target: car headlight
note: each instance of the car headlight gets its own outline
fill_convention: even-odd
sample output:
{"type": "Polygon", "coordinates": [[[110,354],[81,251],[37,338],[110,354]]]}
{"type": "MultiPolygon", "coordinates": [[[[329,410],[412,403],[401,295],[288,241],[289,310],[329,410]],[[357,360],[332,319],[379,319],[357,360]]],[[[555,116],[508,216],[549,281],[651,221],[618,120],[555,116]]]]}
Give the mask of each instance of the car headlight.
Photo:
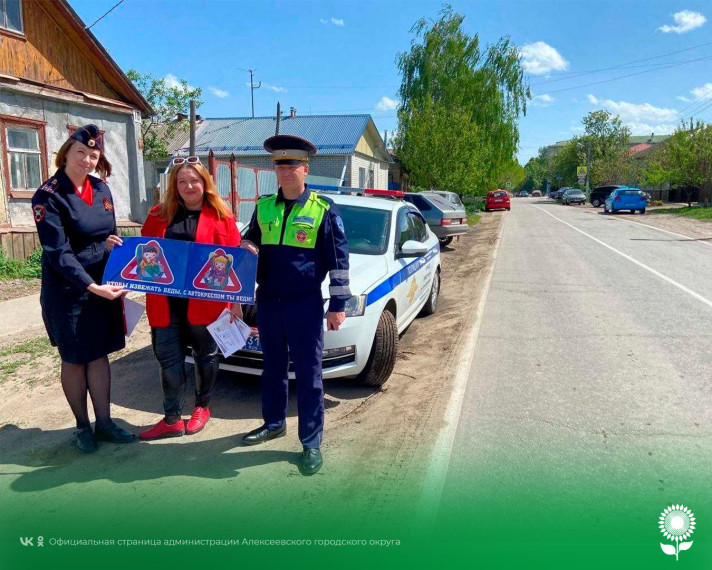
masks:
{"type": "Polygon", "coordinates": [[[363,316],[365,311],[366,303],[366,295],[357,295],[349,298],[346,303],[345,307],[345,311],[346,317],[354,317],[363,316]]]}

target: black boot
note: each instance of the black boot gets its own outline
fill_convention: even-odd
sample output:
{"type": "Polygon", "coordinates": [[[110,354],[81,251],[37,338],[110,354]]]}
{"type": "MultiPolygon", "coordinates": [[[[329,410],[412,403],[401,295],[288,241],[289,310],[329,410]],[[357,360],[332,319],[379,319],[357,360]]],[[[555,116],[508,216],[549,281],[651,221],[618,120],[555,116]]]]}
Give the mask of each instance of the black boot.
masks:
{"type": "Polygon", "coordinates": [[[323,461],[319,448],[307,448],[305,447],[299,461],[299,470],[304,475],[313,475],[321,468],[323,461]]]}
{"type": "Polygon", "coordinates": [[[109,420],[108,424],[102,425],[96,424],[94,436],[96,441],[104,441],[114,443],[130,443],[137,440],[137,436],[130,432],[121,428],[111,420],[109,420]]]}
{"type": "Polygon", "coordinates": [[[270,440],[285,436],[286,434],[286,424],[278,428],[271,429],[264,425],[246,434],[242,439],[242,443],[247,446],[256,445],[263,443],[270,440]]]}
{"type": "Polygon", "coordinates": [[[76,437],[75,444],[78,450],[83,453],[92,453],[96,451],[97,447],[91,425],[86,427],[78,428],[75,434],[76,437]]]}

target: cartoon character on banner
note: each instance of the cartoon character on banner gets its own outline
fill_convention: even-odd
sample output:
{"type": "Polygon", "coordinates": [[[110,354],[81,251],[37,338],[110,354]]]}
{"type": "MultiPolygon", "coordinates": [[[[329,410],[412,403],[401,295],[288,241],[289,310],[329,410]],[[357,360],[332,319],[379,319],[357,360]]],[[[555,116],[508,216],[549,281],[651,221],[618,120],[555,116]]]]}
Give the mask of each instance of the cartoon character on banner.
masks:
{"type": "Polygon", "coordinates": [[[233,262],[233,256],[225,253],[223,249],[218,249],[210,254],[209,261],[210,267],[203,279],[204,283],[211,288],[222,290],[227,286],[229,277],[233,262]]]}
{"type": "Polygon", "coordinates": [[[136,249],[136,272],[139,278],[145,281],[156,281],[165,276],[161,266],[160,262],[163,256],[162,250],[160,246],[157,242],[152,240],[146,244],[140,244],[136,249]]]}

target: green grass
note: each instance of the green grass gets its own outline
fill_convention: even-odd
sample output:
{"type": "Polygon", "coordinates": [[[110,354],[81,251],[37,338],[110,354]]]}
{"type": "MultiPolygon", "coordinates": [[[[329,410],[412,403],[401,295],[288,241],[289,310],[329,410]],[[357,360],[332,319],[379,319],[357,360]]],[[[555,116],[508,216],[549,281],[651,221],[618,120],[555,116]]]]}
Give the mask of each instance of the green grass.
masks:
{"type": "Polygon", "coordinates": [[[473,227],[479,223],[481,219],[481,215],[478,213],[470,213],[472,214],[468,214],[467,218],[468,226],[473,227]]]}
{"type": "Polygon", "coordinates": [[[0,382],[6,379],[17,371],[20,366],[30,363],[39,356],[47,354],[53,350],[47,337],[39,337],[41,338],[32,339],[16,345],[0,350],[0,382]],[[16,357],[11,359],[6,358],[11,356],[16,357]]]}
{"type": "Polygon", "coordinates": [[[664,208],[653,210],[649,210],[648,213],[653,214],[669,214],[696,219],[712,221],[712,207],[708,208],[704,208],[700,206],[692,206],[694,207],[671,208],[664,208]]]}
{"type": "Polygon", "coordinates": [[[35,279],[41,277],[41,265],[40,263],[42,252],[41,248],[36,250],[25,260],[20,260],[12,259],[7,256],[2,248],[0,248],[0,280],[17,279],[35,279]]]}

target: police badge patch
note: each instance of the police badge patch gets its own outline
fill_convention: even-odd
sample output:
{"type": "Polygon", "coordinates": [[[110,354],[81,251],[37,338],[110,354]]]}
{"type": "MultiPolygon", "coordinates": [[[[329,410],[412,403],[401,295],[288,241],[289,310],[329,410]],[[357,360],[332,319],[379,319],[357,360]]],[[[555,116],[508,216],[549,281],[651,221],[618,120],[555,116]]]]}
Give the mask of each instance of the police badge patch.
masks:
{"type": "Polygon", "coordinates": [[[340,216],[336,216],[336,221],[337,227],[342,231],[340,232],[345,233],[345,230],[343,222],[341,217],[340,216]]]}
{"type": "Polygon", "coordinates": [[[37,205],[33,207],[34,217],[36,223],[40,223],[44,218],[45,216],[46,210],[44,205],[37,205]]]}
{"type": "Polygon", "coordinates": [[[308,234],[303,230],[298,230],[300,231],[296,232],[295,237],[298,242],[303,243],[308,240],[308,234]]]}
{"type": "Polygon", "coordinates": [[[113,211],[114,209],[113,203],[111,201],[107,196],[103,200],[103,205],[106,211],[113,211]]]}

